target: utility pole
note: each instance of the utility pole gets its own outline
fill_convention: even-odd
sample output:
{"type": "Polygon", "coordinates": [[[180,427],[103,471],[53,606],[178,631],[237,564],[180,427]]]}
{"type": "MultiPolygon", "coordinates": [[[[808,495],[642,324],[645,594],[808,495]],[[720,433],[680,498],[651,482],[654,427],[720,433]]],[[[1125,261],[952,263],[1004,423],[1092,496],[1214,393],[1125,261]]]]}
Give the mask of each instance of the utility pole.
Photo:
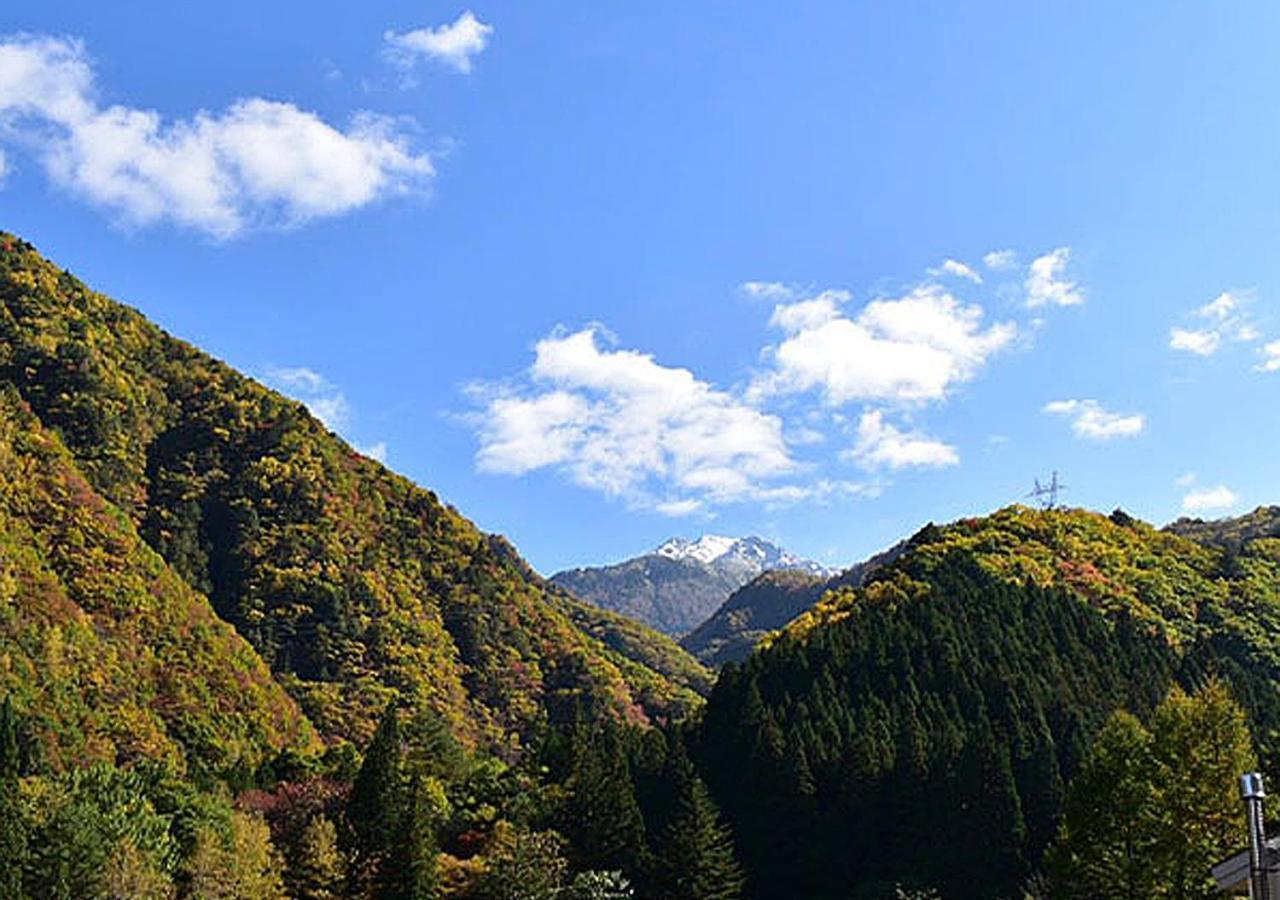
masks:
{"type": "Polygon", "coordinates": [[[1261,774],[1255,772],[1240,776],[1241,794],[1246,806],[1246,814],[1249,836],[1249,879],[1251,900],[1270,900],[1267,851],[1263,811],[1263,801],[1265,793],[1261,774]]]}

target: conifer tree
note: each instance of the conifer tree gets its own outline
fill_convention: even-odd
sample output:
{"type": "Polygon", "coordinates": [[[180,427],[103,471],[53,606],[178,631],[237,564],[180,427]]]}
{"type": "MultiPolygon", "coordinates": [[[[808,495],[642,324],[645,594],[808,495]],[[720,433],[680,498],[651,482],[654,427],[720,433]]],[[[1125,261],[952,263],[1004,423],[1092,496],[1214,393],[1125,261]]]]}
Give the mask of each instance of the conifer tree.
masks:
{"type": "Polygon", "coordinates": [[[669,776],[676,790],[675,808],[662,836],[659,869],[656,879],[661,886],[660,895],[667,900],[737,900],[742,894],[744,877],[734,854],[731,836],[702,781],[696,774],[681,744],[676,743],[669,755],[669,776]]]}
{"type": "Polygon", "coordinates": [[[0,709],[0,900],[19,900],[23,898],[22,874],[27,858],[27,840],[18,793],[19,765],[16,716],[10,699],[7,695],[0,709]]]}
{"type": "Polygon", "coordinates": [[[347,807],[347,818],[354,840],[354,849],[359,868],[367,875],[370,869],[374,871],[394,846],[402,824],[404,801],[404,788],[402,766],[402,742],[397,708],[394,701],[386,707],[377,729],[366,750],[363,763],[353,784],[347,807]]]}
{"type": "Polygon", "coordinates": [[[586,741],[575,764],[572,781],[573,799],[570,805],[569,827],[578,864],[585,869],[618,870],[634,874],[644,863],[646,852],[644,824],[618,726],[610,721],[596,738],[586,741]]]}

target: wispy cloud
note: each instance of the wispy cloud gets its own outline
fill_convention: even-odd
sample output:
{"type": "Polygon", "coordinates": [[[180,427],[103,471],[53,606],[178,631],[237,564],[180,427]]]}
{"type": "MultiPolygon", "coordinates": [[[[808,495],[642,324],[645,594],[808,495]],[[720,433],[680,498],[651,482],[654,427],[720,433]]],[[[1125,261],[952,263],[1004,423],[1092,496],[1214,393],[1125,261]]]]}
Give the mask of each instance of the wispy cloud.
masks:
{"type": "Polygon", "coordinates": [[[1190,513],[1199,513],[1209,511],[1230,509],[1238,504],[1240,499],[1237,493],[1225,485],[1219,485],[1215,487],[1197,489],[1189,492],[1183,497],[1182,504],[1183,510],[1190,513]]]}
{"type": "Polygon", "coordinates": [[[749,296],[767,300],[780,301],[792,299],[795,295],[795,291],[788,286],[779,282],[747,281],[740,284],[740,289],[749,296]]]}
{"type": "Polygon", "coordinates": [[[282,392],[304,403],[313,415],[332,431],[341,431],[350,424],[350,407],[343,392],[319,373],[307,367],[273,367],[265,373],[267,382],[282,392]]]}
{"type": "Polygon", "coordinates": [[[959,455],[953,446],[914,432],[904,432],[884,421],[883,412],[871,409],[860,416],[855,445],[846,456],[865,468],[872,469],[883,467],[893,470],[908,468],[935,468],[959,465],[959,455]]]}
{"type": "Polygon", "coordinates": [[[948,258],[938,266],[927,270],[927,274],[936,277],[948,276],[963,279],[976,284],[981,284],[983,280],[981,275],[970,266],[963,262],[948,258]]]}
{"type": "Polygon", "coordinates": [[[1066,278],[1065,271],[1070,259],[1070,247],[1060,247],[1035,259],[1030,264],[1024,284],[1028,306],[1034,308],[1045,306],[1074,306],[1084,302],[1084,292],[1077,283],[1066,278]]]}
{"type": "Polygon", "coordinates": [[[1192,312],[1191,317],[1202,323],[1199,327],[1190,328],[1178,326],[1171,327],[1169,345],[1173,349],[1205,357],[1213,355],[1227,342],[1250,343],[1260,339],[1260,333],[1245,309],[1248,299],[1246,295],[1230,292],[1223,292],[1215,298],[1192,312]]]}
{"type": "Polygon", "coordinates": [[[468,74],[472,71],[474,58],[486,49],[494,30],[492,26],[482,22],[469,10],[461,14],[454,22],[436,27],[425,27],[401,33],[389,30],[384,33],[384,48],[387,59],[403,70],[412,69],[421,58],[433,61],[462,74],[468,74]]]}
{"type": "Polygon", "coordinates": [[[1017,263],[1017,256],[1014,250],[1008,249],[987,252],[983,257],[983,264],[989,269],[993,271],[1005,271],[1014,268],[1017,263]]]}
{"type": "Polygon", "coordinates": [[[1145,429],[1145,417],[1140,414],[1119,414],[1106,410],[1098,401],[1090,399],[1055,400],[1044,406],[1043,410],[1046,414],[1064,416],[1070,420],[1072,429],[1078,436],[1092,440],[1109,440],[1115,438],[1136,436],[1145,429]]]}
{"type": "Polygon", "coordinates": [[[1259,349],[1261,360],[1255,368],[1259,371],[1270,373],[1280,371],[1280,340],[1269,342],[1259,349]]]}
{"type": "Polygon", "coordinates": [[[154,110],[117,105],[102,107],[97,100],[94,70],[83,45],[76,40],[26,35],[0,39],[0,138],[35,154],[53,182],[117,214],[125,224],[140,225],[169,221],[225,239],[253,227],[285,227],[346,213],[390,196],[426,189],[434,172],[430,156],[415,151],[390,119],[359,112],[344,130],[290,103],[254,98],[237,100],[219,115],[201,111],[190,118],[167,122],[154,110]]]}

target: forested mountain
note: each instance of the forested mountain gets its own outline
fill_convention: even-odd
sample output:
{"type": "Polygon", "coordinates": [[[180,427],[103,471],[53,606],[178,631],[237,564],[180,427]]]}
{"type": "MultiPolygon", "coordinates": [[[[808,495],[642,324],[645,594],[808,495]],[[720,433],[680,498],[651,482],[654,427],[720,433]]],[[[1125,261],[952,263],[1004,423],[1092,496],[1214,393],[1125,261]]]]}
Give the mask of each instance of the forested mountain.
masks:
{"type": "Polygon", "coordinates": [[[578,708],[639,721],[680,714],[697,701],[695,694],[583,632],[513,555],[436,497],[353,450],[294,402],[263,387],[150,323],[135,311],[94,292],[13,236],[0,236],[0,384],[18,395],[37,423],[64,443],[87,488],[120,511],[122,531],[138,534],[186,584],[182,597],[207,596],[215,611],[254,647],[321,733],[364,741],[391,696],[436,710],[464,740],[515,741],[545,715],[563,718],[578,708]]]}
{"type": "Polygon", "coordinates": [[[197,771],[223,771],[240,762],[255,767],[264,757],[285,748],[316,749],[311,726],[253,649],[139,537],[130,519],[92,489],[57,436],[43,429],[11,385],[0,387],[0,693],[28,711],[29,739],[52,769],[98,761],[160,759],[197,771]]]}
{"type": "Polygon", "coordinates": [[[1280,713],[1280,540],[1261,537],[1231,551],[1202,545],[1115,513],[1110,518],[1081,511],[1039,511],[1014,506],[989,516],[921,530],[898,560],[874,572],[863,587],[835,589],[742,664],[724,668],[697,734],[699,763],[734,827],[755,898],[891,896],[895,883],[936,888],[949,898],[1013,896],[1037,867],[1056,829],[1065,791],[1101,724],[1118,708],[1147,716],[1172,684],[1195,685],[1212,672],[1224,678],[1249,715],[1264,763],[1274,774],[1280,713]]]}
{"type": "MultiPolygon", "coordinates": [[[[435,496],[356,453],[294,402],[267,390],[59,271],[18,239],[0,236],[0,897],[357,898],[361,900],[749,900],[900,897],[908,890],[963,900],[1021,896],[1045,872],[1057,897],[1096,897],[1118,884],[1132,896],[1205,896],[1203,865],[1235,840],[1234,773],[1258,756],[1270,778],[1280,777],[1280,554],[1275,508],[1225,522],[1180,521],[1163,532],[1125,515],[1017,507],[920,531],[907,542],[826,582],[795,573],[770,573],[737,594],[697,640],[724,668],[697,716],[712,674],[668,637],[540,579],[503,538],[484,534],[435,496]],[[1142,805],[1120,828],[1100,786],[1119,785],[1142,805]],[[1138,867],[1121,837],[1153,849],[1138,867]]],[[[655,557],[676,565],[717,549],[708,543],[655,557]]]]}
{"type": "Polygon", "coordinates": [[[1166,527],[1167,531],[1201,542],[1231,549],[1238,549],[1250,540],[1269,537],[1280,537],[1280,506],[1260,506],[1252,512],[1241,516],[1208,521],[1197,518],[1181,518],[1166,527]]]}
{"type": "Polygon", "coordinates": [[[780,629],[814,604],[825,592],[843,587],[858,587],[875,570],[896,558],[905,547],[905,542],[899,544],[845,570],[824,579],[810,570],[788,569],[765,572],[733,593],[709,618],[681,640],[679,644],[705,665],[715,668],[732,661],[740,661],[746,658],[760,639],[774,630],[780,629]]]}
{"type": "Polygon", "coordinates": [[[566,570],[553,575],[550,581],[594,606],[616,612],[645,623],[669,635],[682,636],[701,624],[736,590],[764,572],[778,570],[799,571],[822,577],[832,574],[825,566],[800,558],[759,537],[735,538],[706,534],[695,541],[672,538],[649,553],[613,565],[566,570]]]}

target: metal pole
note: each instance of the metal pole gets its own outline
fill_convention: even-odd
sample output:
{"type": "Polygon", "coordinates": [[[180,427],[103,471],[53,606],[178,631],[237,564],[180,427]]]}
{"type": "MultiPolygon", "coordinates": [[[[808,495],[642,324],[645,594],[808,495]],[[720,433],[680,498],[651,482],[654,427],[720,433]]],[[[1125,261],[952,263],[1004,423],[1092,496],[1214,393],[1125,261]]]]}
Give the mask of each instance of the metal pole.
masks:
{"type": "Polygon", "coordinates": [[[1246,815],[1250,842],[1249,849],[1250,871],[1250,897],[1254,900],[1270,900],[1267,868],[1265,827],[1263,815],[1263,801],[1265,794],[1262,777],[1259,773],[1249,773],[1241,776],[1241,794],[1246,806],[1246,815]]]}

